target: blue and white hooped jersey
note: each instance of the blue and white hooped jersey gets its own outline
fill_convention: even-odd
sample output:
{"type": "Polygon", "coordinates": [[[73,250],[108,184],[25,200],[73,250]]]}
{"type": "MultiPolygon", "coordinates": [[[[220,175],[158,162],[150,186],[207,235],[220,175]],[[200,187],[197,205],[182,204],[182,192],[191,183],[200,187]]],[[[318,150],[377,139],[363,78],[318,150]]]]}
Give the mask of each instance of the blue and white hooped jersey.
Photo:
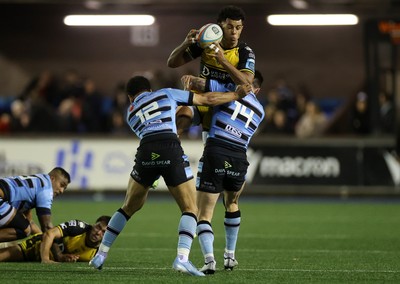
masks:
{"type": "MultiPolygon", "coordinates": [[[[217,106],[213,107],[213,114],[209,134],[208,132],[208,137],[220,140],[242,148],[247,149],[250,141],[264,117],[264,109],[260,102],[257,99],[255,94],[251,93],[241,99],[217,106]]],[[[209,90],[216,92],[222,92],[231,91],[235,86],[231,84],[224,84],[214,80],[209,80],[209,90]]]]}
{"type": "Polygon", "coordinates": [[[175,112],[178,105],[192,105],[193,99],[193,93],[191,92],[178,89],[165,88],[152,92],[145,92],[138,95],[128,109],[127,117],[127,121],[130,127],[133,131],[140,139],[148,135],[163,133],[177,133],[175,112]]]}
{"type": "Polygon", "coordinates": [[[52,205],[53,199],[53,191],[50,176],[47,174],[35,174],[33,175],[19,176],[0,178],[0,183],[2,188],[7,187],[9,198],[8,202],[15,208],[20,212],[24,212],[30,209],[37,208],[45,208],[50,210],[52,205]]]}

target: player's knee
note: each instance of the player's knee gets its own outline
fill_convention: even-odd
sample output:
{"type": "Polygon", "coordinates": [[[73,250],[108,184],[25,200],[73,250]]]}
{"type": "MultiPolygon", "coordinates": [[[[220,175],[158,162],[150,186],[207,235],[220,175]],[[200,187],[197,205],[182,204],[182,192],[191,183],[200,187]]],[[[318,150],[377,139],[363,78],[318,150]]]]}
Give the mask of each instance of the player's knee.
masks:
{"type": "Polygon", "coordinates": [[[182,213],[188,213],[192,214],[196,216],[198,215],[198,209],[196,205],[196,204],[191,205],[187,204],[185,205],[187,206],[182,206],[181,204],[180,208],[182,213]]]}
{"type": "Polygon", "coordinates": [[[235,201],[231,200],[230,202],[225,202],[225,207],[226,211],[230,212],[234,212],[239,210],[239,206],[237,200],[235,201]]]}

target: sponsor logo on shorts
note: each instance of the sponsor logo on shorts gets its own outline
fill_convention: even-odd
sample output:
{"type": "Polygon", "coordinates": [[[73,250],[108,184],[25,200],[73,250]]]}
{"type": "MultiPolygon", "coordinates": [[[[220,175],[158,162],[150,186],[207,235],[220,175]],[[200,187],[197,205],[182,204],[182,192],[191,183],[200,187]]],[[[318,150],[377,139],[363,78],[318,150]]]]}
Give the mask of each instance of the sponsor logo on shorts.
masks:
{"type": "Polygon", "coordinates": [[[160,155],[156,153],[152,152],[151,155],[151,160],[154,160],[160,157],[160,155]]]}
{"type": "Polygon", "coordinates": [[[171,163],[171,161],[169,160],[162,160],[158,161],[144,161],[141,163],[143,167],[144,166],[151,166],[170,165],[171,163]]]}
{"type": "Polygon", "coordinates": [[[233,176],[236,177],[240,176],[240,173],[238,172],[227,170],[226,174],[229,176],[233,176]]]}
{"type": "Polygon", "coordinates": [[[205,182],[203,183],[202,183],[200,187],[201,189],[210,190],[214,190],[216,189],[214,185],[210,182],[205,182]]]}
{"type": "Polygon", "coordinates": [[[240,172],[236,172],[228,169],[232,167],[232,166],[229,162],[225,161],[224,162],[224,169],[214,169],[214,173],[217,174],[222,175],[227,174],[225,175],[237,177],[240,176],[240,172]]]}

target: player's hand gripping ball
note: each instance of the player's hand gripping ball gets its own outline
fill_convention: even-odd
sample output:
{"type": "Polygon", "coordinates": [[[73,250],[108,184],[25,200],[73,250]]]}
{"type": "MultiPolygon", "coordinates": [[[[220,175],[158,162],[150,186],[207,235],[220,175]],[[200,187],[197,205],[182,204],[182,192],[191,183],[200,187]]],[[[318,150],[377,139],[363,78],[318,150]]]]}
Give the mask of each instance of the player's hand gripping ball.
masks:
{"type": "Polygon", "coordinates": [[[197,36],[197,41],[200,47],[204,49],[213,43],[218,43],[222,40],[223,34],[223,32],[220,26],[216,24],[209,23],[201,27],[197,36]]]}

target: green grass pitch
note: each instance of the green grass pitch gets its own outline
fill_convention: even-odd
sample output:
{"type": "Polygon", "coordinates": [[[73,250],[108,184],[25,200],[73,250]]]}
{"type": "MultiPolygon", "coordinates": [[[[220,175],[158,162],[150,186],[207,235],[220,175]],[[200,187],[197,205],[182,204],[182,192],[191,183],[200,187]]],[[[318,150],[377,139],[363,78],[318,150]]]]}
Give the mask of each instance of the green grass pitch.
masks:
{"type": "MultiPolygon", "coordinates": [[[[0,278],[2,284],[15,283],[172,283],[353,283],[400,283],[400,203],[392,202],[354,201],[313,201],[290,199],[245,199],[241,200],[242,221],[236,255],[240,265],[232,272],[224,271],[222,258],[224,245],[223,218],[224,213],[222,204],[218,202],[213,223],[215,238],[215,252],[217,263],[217,271],[214,275],[198,278],[178,273],[172,269],[172,263],[176,255],[177,227],[180,213],[172,198],[157,198],[154,193],[150,193],[148,201],[140,212],[133,216],[113,246],[102,271],[94,270],[85,263],[69,263],[50,265],[35,263],[0,263],[0,278]]],[[[53,203],[54,224],[77,217],[91,223],[101,214],[111,215],[122,205],[122,199],[103,201],[62,199],[53,203]]],[[[197,237],[194,241],[190,259],[197,267],[201,267],[203,263],[197,237]]]]}

